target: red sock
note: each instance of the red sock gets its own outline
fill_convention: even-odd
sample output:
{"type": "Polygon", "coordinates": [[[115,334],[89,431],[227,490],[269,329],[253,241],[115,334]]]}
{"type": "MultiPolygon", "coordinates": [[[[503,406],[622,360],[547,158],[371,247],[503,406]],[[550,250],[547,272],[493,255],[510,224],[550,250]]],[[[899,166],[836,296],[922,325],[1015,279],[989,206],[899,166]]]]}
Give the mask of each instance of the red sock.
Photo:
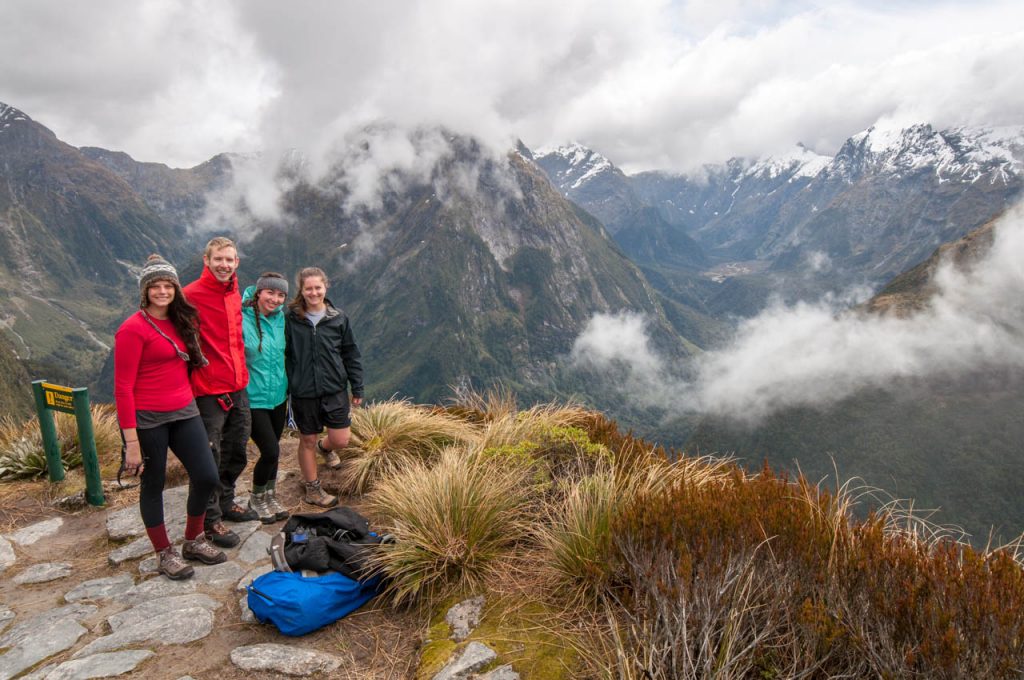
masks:
{"type": "Polygon", "coordinates": [[[193,540],[204,532],[205,511],[203,514],[197,516],[187,515],[187,519],[184,536],[186,540],[193,540]]]}
{"type": "Polygon", "coordinates": [[[146,532],[156,552],[160,552],[169,547],[170,543],[168,535],[164,523],[154,527],[147,527],[146,532]]]}

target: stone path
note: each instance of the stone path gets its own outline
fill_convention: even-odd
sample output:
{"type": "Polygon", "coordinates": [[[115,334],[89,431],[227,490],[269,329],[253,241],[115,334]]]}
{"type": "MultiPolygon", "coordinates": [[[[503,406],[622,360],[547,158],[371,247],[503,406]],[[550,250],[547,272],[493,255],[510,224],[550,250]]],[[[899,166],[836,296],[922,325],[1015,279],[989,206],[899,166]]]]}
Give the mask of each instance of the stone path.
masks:
{"type": "MultiPolygon", "coordinates": [[[[415,667],[419,622],[410,614],[389,610],[361,611],[335,625],[299,639],[285,638],[271,626],[260,625],[248,608],[245,586],[271,569],[267,547],[283,522],[266,526],[258,522],[230,525],[243,539],[238,547],[227,551],[228,561],[218,565],[194,565],[194,578],[175,582],[156,573],[157,563],[135,502],[123,509],[84,512],[40,521],[0,535],[0,679],[59,680],[112,677],[167,678],[174,680],[252,680],[321,674],[330,678],[409,677],[415,667]],[[403,632],[400,623],[403,619],[411,624],[403,632]]],[[[476,641],[461,643],[437,678],[478,678],[482,680],[514,680],[520,676],[509,666],[498,666],[497,653],[476,641]]],[[[483,598],[473,598],[452,609],[448,618],[455,641],[463,641],[479,623],[483,598]]],[[[171,540],[179,544],[183,536],[187,486],[165,491],[165,515],[171,540]]]]}
{"type": "MultiPolygon", "coordinates": [[[[218,565],[196,565],[194,578],[175,582],[156,574],[156,561],[136,504],[106,512],[102,528],[97,528],[88,551],[82,549],[83,536],[65,535],[66,519],[58,517],[38,522],[0,537],[0,573],[5,573],[0,586],[0,680],[15,678],[46,679],[99,678],[130,674],[148,677],[164,677],[159,661],[165,650],[194,643],[210,636],[216,625],[234,622],[257,625],[244,598],[235,599],[254,578],[271,570],[267,547],[281,523],[264,527],[258,521],[231,526],[243,538],[240,547],[227,551],[230,560],[218,565]],[[103,538],[109,543],[105,566],[87,559],[103,538]]],[[[253,644],[239,646],[229,653],[230,662],[242,670],[301,676],[337,669],[342,659],[316,650],[291,645],[253,644]]],[[[169,534],[177,544],[183,537],[187,486],[165,492],[165,512],[169,534]]]]}

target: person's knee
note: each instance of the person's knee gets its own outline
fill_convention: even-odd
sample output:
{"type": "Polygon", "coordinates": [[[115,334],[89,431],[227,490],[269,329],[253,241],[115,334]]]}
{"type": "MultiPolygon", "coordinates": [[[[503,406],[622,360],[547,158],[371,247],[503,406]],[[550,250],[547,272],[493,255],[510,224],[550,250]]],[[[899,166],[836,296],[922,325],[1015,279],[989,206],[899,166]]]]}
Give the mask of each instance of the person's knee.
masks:
{"type": "Polygon", "coordinates": [[[347,428],[340,430],[328,430],[328,442],[331,449],[340,449],[348,446],[350,438],[350,430],[347,428]]]}

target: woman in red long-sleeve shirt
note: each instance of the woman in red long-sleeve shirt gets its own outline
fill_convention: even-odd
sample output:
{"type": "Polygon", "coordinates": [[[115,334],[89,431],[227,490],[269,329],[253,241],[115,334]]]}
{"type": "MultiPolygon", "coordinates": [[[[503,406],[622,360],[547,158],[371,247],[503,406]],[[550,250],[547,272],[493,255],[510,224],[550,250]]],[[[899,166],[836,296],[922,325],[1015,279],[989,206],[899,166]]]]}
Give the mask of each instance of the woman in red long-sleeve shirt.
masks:
{"type": "Polygon", "coordinates": [[[206,505],[218,480],[218,474],[205,429],[194,401],[189,381],[189,367],[202,366],[205,360],[199,348],[196,311],[183,295],[175,268],[157,255],[151,255],[140,275],[140,310],[125,320],[114,335],[115,397],[119,422],[126,446],[125,471],[141,475],[140,510],[148,535],[159,558],[159,571],[172,579],[190,578],[195,571],[185,560],[198,560],[208,565],[226,561],[226,556],[207,540],[203,532],[206,505]],[[190,478],[185,535],[180,556],[171,544],[164,523],[163,495],[168,446],[181,461],[190,478]]]}

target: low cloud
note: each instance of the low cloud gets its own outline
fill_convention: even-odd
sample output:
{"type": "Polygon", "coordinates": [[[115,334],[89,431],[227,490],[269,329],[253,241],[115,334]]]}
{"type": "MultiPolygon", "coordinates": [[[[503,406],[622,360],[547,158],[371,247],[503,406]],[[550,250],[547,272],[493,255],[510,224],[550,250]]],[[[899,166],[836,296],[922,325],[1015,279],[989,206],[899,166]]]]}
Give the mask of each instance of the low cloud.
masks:
{"type": "Polygon", "coordinates": [[[661,407],[679,413],[713,414],[752,424],[777,411],[798,406],[827,407],[866,388],[888,388],[903,380],[962,375],[991,367],[1024,367],[1024,261],[1024,211],[1018,207],[999,222],[992,251],[966,272],[943,263],[935,278],[937,293],[928,308],[907,319],[838,311],[835,300],[791,305],[776,304],[741,324],[726,347],[702,354],[688,366],[671,366],[651,350],[641,319],[628,315],[596,316],[576,341],[573,355],[577,364],[617,370],[623,374],[626,385],[645,385],[648,393],[662,395],[661,407]],[[674,376],[674,371],[687,372],[685,381],[674,376]]]}

